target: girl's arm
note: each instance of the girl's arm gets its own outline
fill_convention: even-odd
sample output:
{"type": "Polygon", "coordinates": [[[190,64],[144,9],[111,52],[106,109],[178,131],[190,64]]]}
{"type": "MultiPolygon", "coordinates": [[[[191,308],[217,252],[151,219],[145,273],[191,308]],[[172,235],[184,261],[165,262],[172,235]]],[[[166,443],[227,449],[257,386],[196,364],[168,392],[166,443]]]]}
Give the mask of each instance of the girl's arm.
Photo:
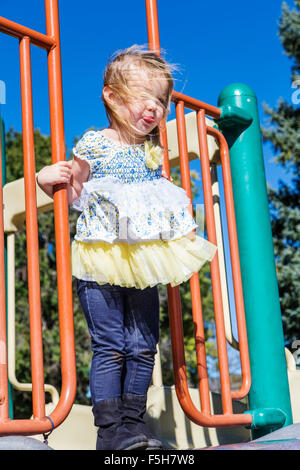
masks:
{"type": "Polygon", "coordinates": [[[37,175],[36,178],[37,182],[40,187],[49,197],[53,198],[53,188],[55,185],[63,183],[67,185],[68,203],[71,204],[80,196],[83,184],[88,179],[90,168],[87,162],[74,156],[73,162],[66,161],[62,161],[52,165],[44,167],[37,175]]]}

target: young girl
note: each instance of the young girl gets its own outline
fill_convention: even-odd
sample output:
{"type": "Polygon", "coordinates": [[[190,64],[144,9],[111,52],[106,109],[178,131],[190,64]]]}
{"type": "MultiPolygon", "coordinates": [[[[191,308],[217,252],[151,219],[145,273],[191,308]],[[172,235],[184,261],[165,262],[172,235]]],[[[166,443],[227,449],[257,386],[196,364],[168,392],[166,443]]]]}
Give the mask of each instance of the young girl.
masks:
{"type": "Polygon", "coordinates": [[[169,66],[161,57],[140,47],[134,46],[118,53],[110,62],[105,71],[102,97],[109,121],[109,127],[103,130],[86,132],[73,150],[74,158],[72,162],[60,162],[42,169],[37,176],[38,185],[51,197],[56,184],[66,183],[69,203],[80,212],[75,239],[72,244],[72,273],[77,279],[77,290],[91,336],[93,354],[90,379],[95,425],[99,427],[96,449],[126,449],[161,448],[161,442],[150,434],[143,420],[159,334],[159,301],[157,285],[161,283],[175,286],[187,280],[208,260],[212,260],[216,247],[193,232],[197,226],[188,209],[190,202],[185,191],[162,176],[162,154],[159,139],[159,123],[167,117],[173,86],[173,81],[169,66]]]}

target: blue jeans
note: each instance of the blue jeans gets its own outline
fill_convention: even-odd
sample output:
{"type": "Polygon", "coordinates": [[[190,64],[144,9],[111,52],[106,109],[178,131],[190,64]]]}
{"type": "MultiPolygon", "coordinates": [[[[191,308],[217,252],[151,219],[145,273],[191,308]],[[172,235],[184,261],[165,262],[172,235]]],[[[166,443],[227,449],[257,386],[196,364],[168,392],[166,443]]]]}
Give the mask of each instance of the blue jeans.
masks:
{"type": "Polygon", "coordinates": [[[90,387],[93,404],[109,398],[115,398],[128,393],[140,395],[146,395],[151,381],[157,344],[159,339],[159,297],[157,287],[148,287],[142,290],[133,287],[129,288],[108,284],[100,285],[95,282],[78,280],[77,285],[78,296],[86,318],[91,339],[93,354],[90,377],[90,387]]]}

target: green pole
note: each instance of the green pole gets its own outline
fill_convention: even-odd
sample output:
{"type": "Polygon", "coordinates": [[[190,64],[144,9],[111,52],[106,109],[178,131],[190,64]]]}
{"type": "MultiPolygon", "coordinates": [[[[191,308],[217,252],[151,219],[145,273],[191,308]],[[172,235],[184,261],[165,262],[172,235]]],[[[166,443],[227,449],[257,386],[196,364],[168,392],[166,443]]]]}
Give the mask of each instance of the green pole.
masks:
{"type": "MultiPolygon", "coordinates": [[[[6,183],[6,162],[5,139],[5,127],[4,122],[0,113],[1,135],[1,144],[2,166],[2,185],[4,186],[6,183]]],[[[8,383],[9,399],[9,415],[12,420],[13,418],[13,409],[12,388],[10,382],[8,383]]],[[[7,241],[7,237],[5,233],[4,235],[4,244],[5,244],[4,248],[5,252],[4,251],[5,261],[5,273],[6,291],[6,295],[7,293],[7,247],[6,249],[7,241]]],[[[7,305],[7,294],[6,296],[6,307],[7,305]]]]}
{"type": "Polygon", "coordinates": [[[218,103],[222,110],[221,118],[218,122],[229,144],[231,169],[239,248],[248,337],[252,383],[249,395],[250,412],[253,416],[252,437],[257,438],[282,426],[292,424],[292,416],[284,346],[284,340],[270,220],[258,109],[256,95],[246,84],[235,83],[224,88],[219,97],[218,103]],[[248,124],[238,123],[239,116],[244,114],[249,116],[248,124]]]}

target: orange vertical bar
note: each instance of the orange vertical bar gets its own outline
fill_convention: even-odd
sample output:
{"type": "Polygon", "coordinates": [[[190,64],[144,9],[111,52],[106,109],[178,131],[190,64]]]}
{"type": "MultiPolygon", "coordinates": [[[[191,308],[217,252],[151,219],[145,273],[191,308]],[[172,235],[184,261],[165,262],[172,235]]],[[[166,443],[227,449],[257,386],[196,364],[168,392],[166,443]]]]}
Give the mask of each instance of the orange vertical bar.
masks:
{"type": "Polygon", "coordinates": [[[2,161],[2,153],[1,130],[2,125],[1,120],[1,112],[0,115],[0,419],[9,419],[9,400],[8,383],[7,360],[7,336],[6,313],[6,293],[5,270],[5,246],[4,233],[3,210],[3,190],[2,161]]]}
{"type": "Polygon", "coordinates": [[[178,142],[180,161],[180,166],[182,182],[182,187],[186,190],[187,194],[190,199],[189,210],[190,213],[193,217],[192,202],[192,197],[191,186],[189,165],[188,154],[187,142],[186,131],[185,119],[184,108],[184,101],[179,101],[176,105],[176,121],[178,138],[178,142]]]}
{"type": "MultiPolygon", "coordinates": [[[[59,185],[54,188],[54,207],[56,251],[59,319],[60,328],[62,384],[60,402],[51,416],[57,425],[62,420],[61,409],[65,412],[71,409],[76,394],[76,370],[73,313],[72,287],[68,207],[66,185],[59,185]]],[[[48,52],[48,68],[49,90],[51,136],[52,158],[53,163],[65,160],[65,144],[62,87],[60,43],[59,25],[58,0],[45,0],[47,35],[55,39],[56,46],[48,52]]]]}
{"type": "MultiPolygon", "coordinates": [[[[203,319],[201,297],[199,277],[198,273],[194,273],[190,279],[191,296],[194,325],[195,332],[196,348],[197,366],[198,374],[201,409],[203,413],[211,413],[207,367],[205,345],[205,337],[203,319]]],[[[176,105],[176,121],[177,125],[178,141],[180,160],[180,165],[182,181],[182,186],[186,191],[191,203],[189,207],[189,211],[193,217],[192,200],[192,196],[189,165],[187,141],[184,107],[184,101],[179,101],[176,105]]]]}
{"type": "MultiPolygon", "coordinates": [[[[159,30],[158,19],[157,4],[156,0],[146,0],[146,13],[148,33],[148,39],[149,49],[159,55],[160,55],[160,47],[159,30]]],[[[160,140],[163,150],[163,169],[170,179],[170,168],[168,152],[168,146],[166,126],[165,120],[160,123],[160,140]]]]}
{"type": "Polygon", "coordinates": [[[163,166],[163,171],[165,171],[168,177],[169,180],[170,178],[170,165],[169,161],[168,144],[167,135],[166,124],[164,120],[160,125],[160,140],[162,147],[163,159],[163,163],[162,168],[163,166]]]}
{"type": "Polygon", "coordinates": [[[158,53],[160,52],[160,47],[159,30],[158,19],[157,4],[156,0],[146,0],[146,13],[148,33],[148,37],[149,49],[158,53]]]}
{"type": "MultiPolygon", "coordinates": [[[[223,413],[232,413],[232,406],[230,384],[228,361],[227,352],[225,330],[223,309],[222,300],[221,285],[219,269],[218,253],[217,252],[211,263],[211,271],[213,298],[214,304],[217,342],[220,371],[221,388],[223,408],[223,413]]],[[[210,168],[207,140],[205,117],[205,111],[201,110],[197,112],[197,121],[201,164],[203,185],[204,199],[206,211],[205,212],[207,228],[208,240],[217,246],[216,231],[214,217],[213,201],[212,194],[210,168]]]]}
{"type": "Polygon", "coordinates": [[[28,284],[30,325],[31,349],[32,381],[33,413],[34,417],[41,417],[45,415],[44,372],[43,365],[42,327],[41,316],[40,290],[39,253],[38,230],[36,193],[34,141],[32,101],[31,65],[30,58],[30,38],[24,37],[20,42],[20,61],[21,83],[22,118],[23,136],[24,172],[25,196],[26,220],[27,248],[28,284]]]}
{"type": "Polygon", "coordinates": [[[185,396],[185,390],[187,382],[186,371],[184,347],[184,338],[182,322],[182,313],[181,306],[180,291],[178,287],[172,288],[170,284],[167,285],[168,300],[170,328],[172,344],[172,352],[174,376],[175,385],[177,397],[180,402],[185,396]]]}

